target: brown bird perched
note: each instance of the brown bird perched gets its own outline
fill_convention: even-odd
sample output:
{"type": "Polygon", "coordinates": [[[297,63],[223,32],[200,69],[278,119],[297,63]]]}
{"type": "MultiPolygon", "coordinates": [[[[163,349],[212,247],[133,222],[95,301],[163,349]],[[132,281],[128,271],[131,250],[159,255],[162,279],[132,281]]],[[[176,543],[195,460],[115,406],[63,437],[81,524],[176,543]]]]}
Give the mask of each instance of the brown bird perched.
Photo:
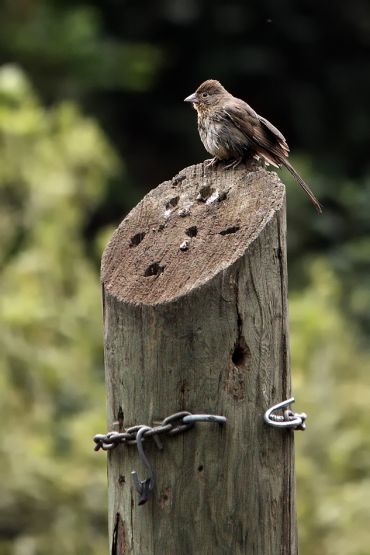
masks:
{"type": "Polygon", "coordinates": [[[214,158],[208,164],[213,165],[219,161],[231,161],[226,167],[236,167],[246,158],[252,156],[276,167],[285,166],[305,192],[315,206],[318,212],[322,212],[321,205],[309,187],[298,173],[288,161],[289,148],[285,139],[281,132],[267,120],[256,113],[246,102],[233,96],[216,80],[207,80],[199,86],[196,92],[185,98],[185,102],[191,102],[197,111],[199,134],[205,148],[214,158]]]}

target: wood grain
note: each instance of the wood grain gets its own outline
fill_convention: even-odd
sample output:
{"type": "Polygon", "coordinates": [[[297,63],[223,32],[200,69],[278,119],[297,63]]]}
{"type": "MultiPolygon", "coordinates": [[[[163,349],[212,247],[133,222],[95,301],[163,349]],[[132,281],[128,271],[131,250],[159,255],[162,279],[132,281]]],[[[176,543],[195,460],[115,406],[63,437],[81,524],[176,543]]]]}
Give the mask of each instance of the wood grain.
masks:
{"type": "Polygon", "coordinates": [[[129,473],[135,468],[142,480],[146,477],[134,447],[119,447],[108,454],[110,543],[115,524],[119,523],[118,555],[216,555],[220,554],[293,555],[297,554],[294,490],[293,434],[289,431],[268,428],[263,421],[263,413],[271,405],[290,396],[290,379],[288,333],[285,213],[285,189],[275,174],[253,165],[228,171],[207,169],[201,164],[182,170],[173,180],[167,181],[149,193],[122,222],[105,250],[102,265],[105,337],[105,355],[109,430],[123,411],[124,426],[152,423],[180,410],[225,415],[228,420],[225,427],[203,422],[182,436],[165,439],[162,453],[150,442],[145,442],[145,450],[156,472],[157,482],[154,493],[146,505],[140,507],[129,473]]]}

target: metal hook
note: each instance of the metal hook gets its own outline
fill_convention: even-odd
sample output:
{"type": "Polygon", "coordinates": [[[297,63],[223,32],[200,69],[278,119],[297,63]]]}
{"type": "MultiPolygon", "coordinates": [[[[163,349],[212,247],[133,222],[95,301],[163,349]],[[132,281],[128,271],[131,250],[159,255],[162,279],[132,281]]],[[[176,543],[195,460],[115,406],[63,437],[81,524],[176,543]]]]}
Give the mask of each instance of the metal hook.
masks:
{"type": "Polygon", "coordinates": [[[285,401],[279,403],[273,406],[266,411],[264,415],[264,419],[267,424],[274,427],[281,428],[291,428],[295,430],[305,430],[306,426],[305,421],[307,418],[307,413],[295,413],[289,409],[285,410],[283,415],[277,415],[273,413],[280,409],[282,409],[295,402],[294,396],[293,397],[285,401]]]}
{"type": "Polygon", "coordinates": [[[141,460],[147,469],[149,473],[149,477],[143,481],[139,480],[137,473],[135,470],[131,472],[132,481],[139,495],[139,505],[142,505],[146,503],[148,499],[150,493],[153,491],[155,483],[155,475],[153,470],[145,454],[142,443],[143,439],[143,434],[148,431],[153,429],[147,426],[142,426],[138,431],[136,436],[137,446],[138,453],[141,460]]]}
{"type": "Polygon", "coordinates": [[[226,417],[222,416],[205,414],[193,414],[185,416],[184,416],[182,420],[184,423],[205,422],[215,422],[219,424],[223,424],[227,421],[226,417]]]}

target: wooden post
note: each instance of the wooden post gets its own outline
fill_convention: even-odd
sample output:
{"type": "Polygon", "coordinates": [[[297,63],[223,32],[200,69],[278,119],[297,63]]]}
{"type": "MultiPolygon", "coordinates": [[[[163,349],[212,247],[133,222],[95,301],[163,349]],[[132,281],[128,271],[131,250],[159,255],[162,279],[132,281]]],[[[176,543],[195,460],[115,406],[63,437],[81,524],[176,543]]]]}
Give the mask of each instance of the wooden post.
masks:
{"type": "Polygon", "coordinates": [[[165,450],[159,451],[151,440],[145,441],[145,451],[156,473],[156,487],[147,504],[138,507],[138,495],[131,482],[130,473],[135,468],[141,480],[147,476],[134,446],[120,446],[108,453],[110,543],[114,535],[115,554],[154,555],[293,555],[297,553],[294,482],[293,432],[269,428],[263,421],[264,410],[290,396],[285,217],[285,189],[276,175],[253,164],[233,170],[208,169],[202,164],[189,167],[151,191],[125,218],[114,234],[104,253],[102,267],[104,305],[106,381],[108,392],[108,426],[119,420],[121,428],[139,424],[150,424],[180,410],[227,416],[226,426],[202,422],[185,434],[170,438],[162,436],[165,450]]]}

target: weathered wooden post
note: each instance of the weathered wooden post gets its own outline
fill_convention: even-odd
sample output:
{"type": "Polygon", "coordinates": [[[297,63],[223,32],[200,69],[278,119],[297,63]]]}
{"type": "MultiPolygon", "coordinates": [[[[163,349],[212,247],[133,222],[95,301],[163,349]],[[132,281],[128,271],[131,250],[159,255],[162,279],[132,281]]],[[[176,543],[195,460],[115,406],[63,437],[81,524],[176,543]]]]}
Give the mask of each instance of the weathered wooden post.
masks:
{"type": "Polygon", "coordinates": [[[200,164],[182,170],[176,177],[152,190],[126,217],[114,234],[104,253],[102,267],[104,308],[106,381],[108,392],[108,425],[122,430],[133,425],[153,424],[178,411],[224,415],[228,424],[200,423],[185,433],[172,437],[160,436],[165,448],[160,452],[152,440],[145,440],[145,452],[156,473],[156,485],[146,504],[141,506],[129,474],[136,469],[141,480],[147,476],[134,445],[121,445],[108,453],[110,546],[114,555],[216,555],[220,554],[277,555],[294,555],[297,551],[294,486],[293,433],[289,430],[274,430],[263,422],[264,410],[290,396],[285,219],[285,189],[277,176],[253,164],[233,170],[209,169],[200,164]]]}

